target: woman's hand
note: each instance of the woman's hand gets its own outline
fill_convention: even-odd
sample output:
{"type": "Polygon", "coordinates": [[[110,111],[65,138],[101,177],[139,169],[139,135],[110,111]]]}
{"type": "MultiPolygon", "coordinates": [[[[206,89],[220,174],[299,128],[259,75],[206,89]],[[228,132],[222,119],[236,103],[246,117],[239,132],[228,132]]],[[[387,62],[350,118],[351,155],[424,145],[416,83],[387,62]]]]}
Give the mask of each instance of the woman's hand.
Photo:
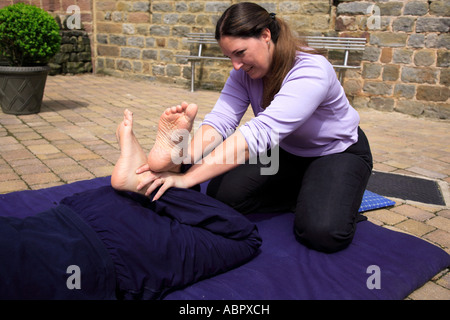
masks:
{"type": "Polygon", "coordinates": [[[147,163],[143,165],[136,170],[136,174],[140,174],[147,171],[151,171],[149,167],[149,163],[148,165],[147,163]]]}
{"type": "Polygon", "coordinates": [[[189,185],[186,183],[184,174],[169,172],[163,172],[161,173],[153,173],[147,180],[143,180],[138,184],[137,189],[138,191],[143,189],[143,188],[147,187],[145,194],[145,196],[149,196],[153,192],[159,187],[158,191],[153,198],[152,201],[158,200],[168,189],[172,187],[185,188],[189,188],[189,185]]]}

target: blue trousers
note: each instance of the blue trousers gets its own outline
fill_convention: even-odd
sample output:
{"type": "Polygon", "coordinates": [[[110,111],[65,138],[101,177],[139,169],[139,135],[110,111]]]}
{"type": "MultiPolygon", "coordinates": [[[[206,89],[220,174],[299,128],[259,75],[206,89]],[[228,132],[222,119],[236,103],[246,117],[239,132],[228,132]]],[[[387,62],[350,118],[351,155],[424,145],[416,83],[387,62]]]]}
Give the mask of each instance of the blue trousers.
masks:
{"type": "Polygon", "coordinates": [[[57,207],[27,218],[0,217],[0,299],[160,299],[170,291],[237,266],[252,258],[262,243],[254,224],[233,209],[197,191],[173,188],[167,191],[160,200],[153,202],[137,194],[118,192],[110,187],[102,187],[77,194],[63,199],[57,207]]]}

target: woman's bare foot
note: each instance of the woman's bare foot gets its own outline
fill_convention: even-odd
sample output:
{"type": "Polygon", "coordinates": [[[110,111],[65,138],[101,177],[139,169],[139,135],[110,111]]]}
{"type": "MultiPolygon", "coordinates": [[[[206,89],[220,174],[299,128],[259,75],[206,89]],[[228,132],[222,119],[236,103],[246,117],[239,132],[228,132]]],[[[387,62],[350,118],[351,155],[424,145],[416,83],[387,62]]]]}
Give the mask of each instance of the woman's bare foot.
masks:
{"type": "Polygon", "coordinates": [[[189,134],[192,128],[193,123],[198,110],[197,105],[184,102],[180,105],[166,109],[160,118],[158,126],[158,131],[155,143],[148,156],[147,162],[151,171],[155,172],[170,171],[177,171],[182,159],[187,156],[186,152],[189,139],[189,134]]]}
{"type": "Polygon", "coordinates": [[[135,170],[146,163],[147,159],[146,155],[137,140],[132,129],[133,120],[132,113],[128,110],[124,110],[124,118],[117,129],[116,134],[121,152],[118,160],[114,168],[111,178],[111,184],[113,188],[117,190],[138,192],[144,195],[145,191],[137,191],[136,187],[142,179],[151,174],[150,172],[145,172],[141,174],[137,175],[135,170]]]}

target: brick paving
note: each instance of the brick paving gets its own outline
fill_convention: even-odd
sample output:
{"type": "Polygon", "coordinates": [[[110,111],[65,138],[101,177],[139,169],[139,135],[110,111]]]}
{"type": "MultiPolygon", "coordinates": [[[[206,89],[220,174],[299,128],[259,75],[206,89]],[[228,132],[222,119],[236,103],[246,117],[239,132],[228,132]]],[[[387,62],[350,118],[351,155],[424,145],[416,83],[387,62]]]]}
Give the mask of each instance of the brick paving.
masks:
{"type": "MultiPolygon", "coordinates": [[[[33,115],[14,116],[0,113],[0,193],[7,193],[15,191],[40,189],[92,178],[110,175],[119,154],[115,131],[125,108],[129,108],[135,115],[134,129],[139,140],[147,152],[153,144],[159,116],[166,107],[179,104],[182,100],[199,104],[198,122],[211,108],[220,93],[200,90],[192,93],[185,88],[134,80],[89,74],[77,76],[54,76],[48,78],[41,112],[33,115]]],[[[449,142],[450,121],[425,118],[416,118],[404,114],[383,112],[370,109],[359,109],[362,127],[369,139],[374,157],[374,170],[409,175],[438,181],[446,200],[447,206],[432,205],[395,198],[395,207],[376,210],[365,213],[369,220],[390,229],[409,233],[437,245],[450,253],[450,146],[449,142]]],[[[450,273],[448,269],[441,272],[423,286],[412,293],[407,299],[418,300],[437,299],[450,301],[450,273]]],[[[252,116],[247,112],[246,118],[252,116]]]]}

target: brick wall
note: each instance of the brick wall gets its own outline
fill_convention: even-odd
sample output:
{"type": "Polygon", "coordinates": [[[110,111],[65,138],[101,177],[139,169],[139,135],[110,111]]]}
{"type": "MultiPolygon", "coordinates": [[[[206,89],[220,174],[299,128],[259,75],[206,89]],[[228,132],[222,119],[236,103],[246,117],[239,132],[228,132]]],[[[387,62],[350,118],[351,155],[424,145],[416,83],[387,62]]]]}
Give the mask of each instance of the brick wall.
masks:
{"type": "Polygon", "coordinates": [[[58,19],[64,21],[66,17],[72,14],[66,12],[68,7],[72,5],[77,5],[80,9],[80,13],[82,24],[83,29],[91,35],[93,26],[92,24],[93,20],[92,13],[92,0],[0,0],[0,8],[11,4],[20,2],[25,3],[31,4],[42,8],[48,12],[53,16],[58,19]]]}
{"type": "Polygon", "coordinates": [[[91,44],[93,35],[92,0],[0,0],[0,8],[14,3],[21,2],[31,4],[42,8],[51,14],[56,20],[60,26],[62,39],[60,52],[48,63],[51,68],[50,74],[52,75],[69,73],[74,74],[92,72],[92,53],[91,44]],[[67,27],[67,19],[75,14],[79,15],[80,24],[76,25],[76,29],[67,27]],[[78,13],[68,8],[73,5],[77,6],[78,13]]]}

